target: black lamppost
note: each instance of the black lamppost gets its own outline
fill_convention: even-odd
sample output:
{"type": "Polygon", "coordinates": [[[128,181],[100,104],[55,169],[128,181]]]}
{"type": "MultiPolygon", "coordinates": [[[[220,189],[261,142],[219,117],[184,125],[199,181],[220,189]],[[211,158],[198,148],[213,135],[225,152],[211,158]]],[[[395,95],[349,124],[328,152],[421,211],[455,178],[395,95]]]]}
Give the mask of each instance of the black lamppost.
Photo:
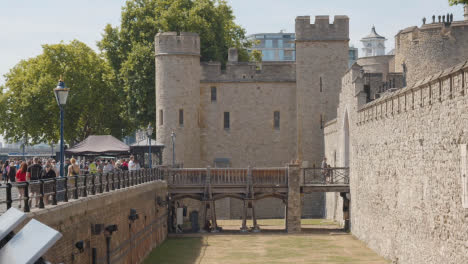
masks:
{"type": "Polygon", "coordinates": [[[149,168],[152,168],[152,159],[151,142],[151,138],[153,130],[153,127],[152,129],[151,124],[149,124],[147,128],[147,134],[149,142],[149,168]]]}
{"type": "Polygon", "coordinates": [[[172,146],[172,166],[174,169],[175,165],[175,141],[176,135],[172,130],[171,134],[172,146]]]}
{"type": "Polygon", "coordinates": [[[64,107],[66,104],[67,99],[69,91],[69,88],[66,88],[64,83],[62,79],[60,79],[58,84],[54,91],[56,99],[57,102],[60,109],[60,177],[64,177],[64,141],[63,137],[64,131],[63,125],[64,121],[64,107]]]}

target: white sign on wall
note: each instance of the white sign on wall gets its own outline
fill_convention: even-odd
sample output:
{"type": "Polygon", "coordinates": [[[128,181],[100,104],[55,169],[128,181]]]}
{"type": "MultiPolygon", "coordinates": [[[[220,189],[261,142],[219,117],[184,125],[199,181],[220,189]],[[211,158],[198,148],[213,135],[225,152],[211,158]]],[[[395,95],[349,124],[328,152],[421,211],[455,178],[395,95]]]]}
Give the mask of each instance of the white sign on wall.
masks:
{"type": "Polygon", "coordinates": [[[467,155],[467,144],[460,144],[460,174],[461,178],[462,192],[461,191],[462,197],[462,204],[464,208],[468,208],[468,171],[467,164],[468,166],[467,155]]]}

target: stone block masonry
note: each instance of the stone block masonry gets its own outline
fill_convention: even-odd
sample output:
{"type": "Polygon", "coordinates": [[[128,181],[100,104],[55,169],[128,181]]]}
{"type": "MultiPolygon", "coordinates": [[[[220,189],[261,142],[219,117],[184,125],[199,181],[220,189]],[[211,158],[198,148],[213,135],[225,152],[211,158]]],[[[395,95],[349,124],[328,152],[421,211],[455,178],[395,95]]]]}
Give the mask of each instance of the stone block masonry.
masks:
{"type": "MultiPolygon", "coordinates": [[[[462,173],[463,162],[466,158],[460,149],[468,143],[468,62],[464,62],[418,81],[414,85],[389,94],[367,104],[360,104],[359,93],[362,88],[358,78],[355,83],[343,86],[337,120],[337,140],[341,145],[347,108],[349,119],[351,212],[351,232],[378,253],[396,263],[444,263],[451,264],[468,263],[467,245],[468,237],[468,209],[462,204],[468,193],[467,181],[462,173]]],[[[334,206],[328,205],[330,215],[334,206]]]]}
{"type": "Polygon", "coordinates": [[[53,263],[84,263],[92,263],[93,248],[95,249],[97,263],[106,263],[106,238],[103,230],[110,225],[118,225],[118,231],[113,232],[110,242],[111,263],[140,263],[152,249],[163,242],[167,235],[167,211],[164,205],[158,205],[157,196],[164,202],[167,194],[167,184],[163,182],[153,182],[88,197],[44,209],[34,211],[28,214],[29,219],[33,218],[61,232],[63,236],[46,254],[45,258],[53,263]],[[129,219],[130,209],[135,209],[139,217],[133,223],[129,219]],[[83,241],[85,246],[84,251],[80,253],[74,244],[79,241],[83,241]],[[98,228],[102,229],[97,235],[98,228]]]}

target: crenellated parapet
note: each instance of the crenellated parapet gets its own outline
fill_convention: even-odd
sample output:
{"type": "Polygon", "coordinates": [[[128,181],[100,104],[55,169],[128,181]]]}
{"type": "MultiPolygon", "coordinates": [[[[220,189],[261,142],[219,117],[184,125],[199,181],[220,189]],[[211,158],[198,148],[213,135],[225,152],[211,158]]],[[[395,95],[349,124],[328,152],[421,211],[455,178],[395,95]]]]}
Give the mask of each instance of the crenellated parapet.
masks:
{"type": "Polygon", "coordinates": [[[294,62],[263,62],[260,70],[256,63],[248,62],[242,62],[228,63],[223,70],[220,62],[202,62],[201,67],[202,74],[201,78],[201,82],[277,82],[296,82],[296,66],[294,62]]]}
{"type": "Polygon", "coordinates": [[[464,61],[468,58],[468,29],[468,21],[436,22],[422,25],[421,27],[410,27],[402,30],[395,36],[395,72],[406,72],[408,85],[412,85],[417,81],[429,75],[437,72],[464,61]]]}
{"type": "Polygon", "coordinates": [[[175,32],[165,32],[163,33],[158,33],[155,37],[155,52],[156,56],[161,55],[191,55],[200,56],[200,39],[198,33],[184,32],[179,33],[175,32]]]}
{"type": "Polygon", "coordinates": [[[295,23],[296,41],[349,41],[349,18],[346,16],[334,16],[334,22],[330,25],[329,16],[315,16],[315,23],[311,24],[310,16],[298,16],[295,23]]]}
{"type": "Polygon", "coordinates": [[[418,81],[413,85],[392,93],[388,93],[378,99],[366,104],[362,105],[358,112],[357,126],[377,120],[393,117],[392,116],[407,112],[430,107],[431,105],[454,99],[460,96],[465,96],[468,88],[468,60],[459,64],[437,73],[430,75],[425,78],[418,81]]]}

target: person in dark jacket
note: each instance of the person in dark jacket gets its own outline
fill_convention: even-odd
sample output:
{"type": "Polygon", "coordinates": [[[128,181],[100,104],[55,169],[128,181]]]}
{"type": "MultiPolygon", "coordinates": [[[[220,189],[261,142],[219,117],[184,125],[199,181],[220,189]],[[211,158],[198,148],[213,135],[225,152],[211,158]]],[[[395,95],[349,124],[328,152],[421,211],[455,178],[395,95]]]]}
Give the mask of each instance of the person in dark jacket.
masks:
{"type": "MultiPolygon", "coordinates": [[[[49,201],[51,194],[47,194],[51,192],[52,192],[54,182],[52,181],[45,181],[44,186],[44,201],[45,205],[49,204],[49,201]]],[[[51,164],[47,164],[44,171],[42,178],[44,180],[56,178],[56,173],[51,164]]]]}

